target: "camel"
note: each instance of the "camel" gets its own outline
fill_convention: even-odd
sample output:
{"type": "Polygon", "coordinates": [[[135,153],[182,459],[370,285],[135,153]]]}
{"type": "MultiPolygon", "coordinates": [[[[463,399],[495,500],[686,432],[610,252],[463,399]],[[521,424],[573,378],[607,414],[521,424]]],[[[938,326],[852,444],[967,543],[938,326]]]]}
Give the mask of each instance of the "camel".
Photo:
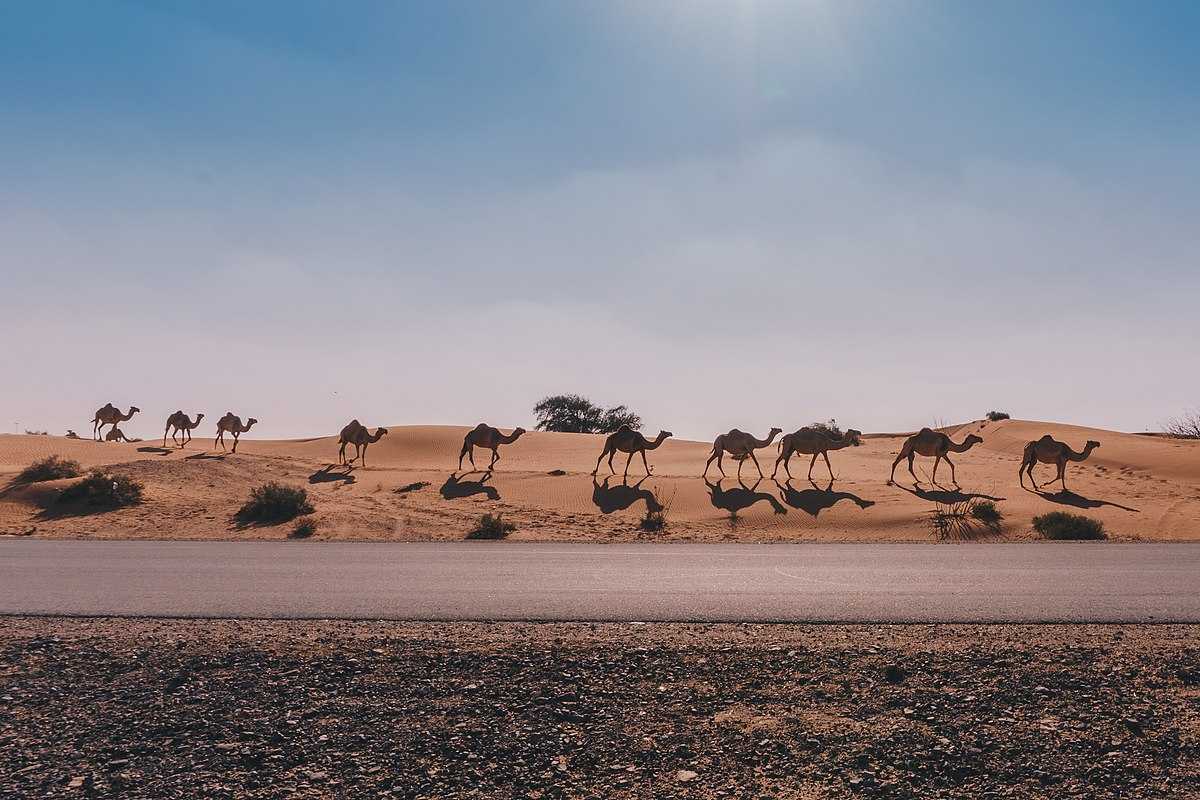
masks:
{"type": "Polygon", "coordinates": [[[198,427],[204,417],[204,413],[198,413],[194,423],[181,409],[168,416],[164,432],[163,445],[164,449],[169,432],[174,443],[181,448],[185,447],[192,439],[191,430],[198,427]]]}
{"type": "Polygon", "coordinates": [[[725,434],[720,435],[714,440],[713,449],[707,463],[702,477],[706,477],[708,469],[715,459],[722,476],[726,477],[722,464],[723,456],[726,452],[739,463],[738,472],[739,479],[744,461],[748,458],[752,460],[759,472],[759,478],[764,477],[760,466],[754,454],[754,450],[769,446],[778,434],[783,433],[781,428],[772,428],[766,440],[757,440],[750,434],[734,429],[725,434]]]}
{"type": "Polygon", "coordinates": [[[134,443],[142,440],[139,439],[129,439],[115,424],[105,435],[105,441],[114,442],[121,442],[134,443]]]}
{"type": "Polygon", "coordinates": [[[958,487],[955,471],[955,466],[948,456],[949,452],[961,453],[982,442],[982,438],[974,434],[968,435],[962,444],[956,444],[945,434],[926,427],[906,440],[893,464],[888,485],[894,484],[894,470],[901,461],[907,459],[908,468],[918,486],[920,482],[913,470],[914,458],[917,454],[928,457],[935,457],[932,483],[937,486],[936,473],[938,466],[943,459],[951,466],[953,484],[958,487]]]}
{"type": "Polygon", "coordinates": [[[504,444],[511,444],[527,431],[520,427],[515,428],[510,435],[502,435],[499,430],[484,423],[479,423],[476,427],[466,434],[459,457],[458,469],[462,468],[462,459],[464,455],[469,456],[472,468],[476,467],[473,457],[473,448],[478,447],[492,450],[492,457],[487,470],[491,471],[495,464],[499,460],[498,447],[504,444]]]}
{"type": "Polygon", "coordinates": [[[772,475],[773,480],[782,461],[789,480],[793,477],[790,472],[789,464],[790,458],[794,453],[812,454],[808,475],[808,480],[812,481],[812,470],[818,456],[823,456],[829,472],[830,480],[834,479],[827,451],[840,449],[850,446],[858,446],[860,442],[861,432],[853,429],[846,430],[840,438],[835,438],[829,430],[816,427],[805,427],[782,437],[779,444],[779,453],[772,475]]]}
{"type": "Polygon", "coordinates": [[[355,418],[343,428],[340,434],[339,463],[348,464],[358,459],[365,468],[365,452],[370,443],[374,443],[388,433],[387,429],[379,427],[373,435],[355,418]],[[356,457],[347,462],[345,458],[345,452],[348,444],[353,444],[356,449],[356,457]]]}
{"type": "Polygon", "coordinates": [[[1035,491],[1040,491],[1033,475],[1033,469],[1037,463],[1054,464],[1057,468],[1057,477],[1050,481],[1051,485],[1056,480],[1060,481],[1064,492],[1069,491],[1065,484],[1065,471],[1068,461],[1079,462],[1086,460],[1094,449],[1100,447],[1100,442],[1093,440],[1087,441],[1082,452],[1075,452],[1066,444],[1055,439],[1048,434],[1038,440],[1029,442],[1024,449],[1022,462],[1018,473],[1021,486],[1024,487],[1024,473],[1028,472],[1035,491]]]}
{"type": "Polygon", "coordinates": [[[624,475],[628,475],[628,471],[633,454],[640,452],[647,475],[651,474],[651,469],[646,461],[645,451],[656,449],[668,438],[674,435],[670,432],[661,430],[653,442],[649,441],[640,432],[633,430],[628,424],[622,424],[619,428],[607,437],[604,448],[597,461],[596,468],[591,472],[593,476],[597,474],[602,460],[607,455],[611,473],[616,474],[611,461],[617,451],[629,453],[624,475]]]}
{"type": "Polygon", "coordinates": [[[224,435],[227,431],[232,434],[234,440],[232,450],[235,454],[241,433],[247,432],[258,420],[250,417],[244,426],[240,418],[231,412],[227,413],[217,421],[217,436],[214,442],[214,448],[219,444],[225,451],[224,435]]]}
{"type": "Polygon", "coordinates": [[[127,414],[123,414],[115,407],[111,403],[107,403],[105,406],[96,411],[94,418],[94,440],[101,441],[100,430],[106,425],[111,425],[115,427],[118,423],[131,419],[134,414],[140,412],[140,409],[131,405],[127,414]]]}

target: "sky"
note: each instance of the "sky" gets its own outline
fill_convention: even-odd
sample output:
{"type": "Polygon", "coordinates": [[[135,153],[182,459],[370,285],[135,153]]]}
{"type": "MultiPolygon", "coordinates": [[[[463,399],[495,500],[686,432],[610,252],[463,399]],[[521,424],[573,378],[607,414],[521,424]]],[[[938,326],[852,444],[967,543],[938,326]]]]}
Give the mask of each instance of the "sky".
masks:
{"type": "Polygon", "coordinates": [[[154,436],[172,410],[258,417],[258,437],[334,434],[352,416],[368,424],[532,424],[532,405],[544,395],[571,392],[641,412],[647,428],[703,440],[734,426],[759,433],[829,419],[869,432],[975,419],[994,408],[1021,417],[1141,432],[1200,404],[1200,268],[1200,47],[1200,4],[1189,2],[851,2],[840,0],[433,2],[43,1],[7,4],[0,27],[0,311],[8,345],[0,350],[0,430],[83,431],[104,402],[144,410],[123,427],[130,435],[154,436]]]}

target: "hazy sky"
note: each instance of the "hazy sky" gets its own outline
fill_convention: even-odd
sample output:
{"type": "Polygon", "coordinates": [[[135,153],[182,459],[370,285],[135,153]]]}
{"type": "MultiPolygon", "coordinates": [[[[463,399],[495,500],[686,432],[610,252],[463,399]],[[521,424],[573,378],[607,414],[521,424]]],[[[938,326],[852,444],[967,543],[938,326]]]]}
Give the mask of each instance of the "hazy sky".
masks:
{"type": "Polygon", "coordinates": [[[649,427],[702,438],[734,426],[759,432],[830,417],[867,431],[977,418],[993,407],[1026,417],[1141,431],[1200,403],[1200,48],[1198,2],[849,2],[845,0],[439,2],[54,2],[8,3],[0,30],[0,315],[8,332],[0,356],[0,427],[82,431],[104,401],[145,411],[124,427],[133,435],[154,435],[174,409],[259,417],[258,436],[331,434],[352,416],[372,424],[526,424],[539,396],[570,391],[641,411],[649,427]]]}

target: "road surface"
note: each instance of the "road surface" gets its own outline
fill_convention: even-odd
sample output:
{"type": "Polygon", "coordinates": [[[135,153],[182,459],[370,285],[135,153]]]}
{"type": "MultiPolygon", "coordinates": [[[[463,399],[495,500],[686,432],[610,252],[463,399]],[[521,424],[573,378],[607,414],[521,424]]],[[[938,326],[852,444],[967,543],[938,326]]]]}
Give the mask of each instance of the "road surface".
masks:
{"type": "Polygon", "coordinates": [[[990,545],[772,544],[767,545],[653,544],[599,545],[507,542],[409,543],[62,541],[0,540],[0,610],[1,614],[433,620],[755,621],[824,622],[1200,622],[1200,544],[1032,543],[990,545]]]}

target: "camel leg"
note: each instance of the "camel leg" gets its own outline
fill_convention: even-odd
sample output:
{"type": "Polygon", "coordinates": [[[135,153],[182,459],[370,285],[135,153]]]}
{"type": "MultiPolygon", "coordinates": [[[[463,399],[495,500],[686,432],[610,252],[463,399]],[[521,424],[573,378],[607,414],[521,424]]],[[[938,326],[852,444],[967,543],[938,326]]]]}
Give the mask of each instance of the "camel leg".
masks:
{"type": "Polygon", "coordinates": [[[907,457],[908,461],[908,470],[912,476],[914,480],[914,485],[919,485],[920,482],[918,477],[916,476],[913,468],[915,455],[910,452],[907,457]]]}
{"type": "Polygon", "coordinates": [[[164,429],[164,434],[162,446],[165,450],[167,436],[170,429],[169,425],[164,429]]]}
{"type": "Polygon", "coordinates": [[[937,484],[936,476],[939,465],[943,457],[939,455],[935,457],[935,462],[931,478],[933,485],[937,486],[941,484],[937,484]]]}
{"type": "Polygon", "coordinates": [[[738,461],[738,467],[737,476],[740,481],[742,468],[743,468],[745,459],[744,458],[738,461]]]}
{"type": "Polygon", "coordinates": [[[1033,471],[1037,463],[1036,460],[1030,464],[1028,468],[1028,472],[1031,483],[1036,491],[1040,491],[1040,487],[1036,483],[1033,471]]]}
{"type": "Polygon", "coordinates": [[[810,462],[810,466],[808,472],[808,480],[811,481],[813,476],[811,475],[812,469],[819,454],[814,453],[810,462]]]}
{"type": "Polygon", "coordinates": [[[830,478],[832,481],[835,477],[832,471],[831,465],[829,461],[827,451],[824,451],[822,454],[826,462],[828,471],[829,471],[830,478]]]}
{"type": "Polygon", "coordinates": [[[232,450],[233,453],[236,453],[236,450],[240,436],[240,433],[235,431],[233,434],[233,438],[234,440],[232,450]]]}
{"type": "Polygon", "coordinates": [[[181,444],[181,448],[186,446],[190,442],[192,437],[190,432],[191,428],[184,430],[183,444],[181,444]]]}
{"type": "Polygon", "coordinates": [[[214,440],[214,450],[219,444],[223,451],[225,447],[223,439],[224,431],[219,429],[217,436],[214,440]]]}
{"type": "Polygon", "coordinates": [[[456,471],[461,470],[462,466],[462,461],[463,457],[467,455],[472,448],[465,443],[464,443],[459,456],[458,463],[458,467],[456,471]]]}
{"type": "Polygon", "coordinates": [[[753,451],[751,451],[750,456],[754,463],[759,474],[760,480],[764,477],[760,466],[753,451]]]}
{"type": "Polygon", "coordinates": [[[896,467],[906,457],[906,453],[902,450],[894,461],[891,469],[891,473],[888,484],[894,484],[894,472],[896,467]]]}
{"type": "Polygon", "coordinates": [[[718,451],[714,449],[714,450],[707,462],[703,473],[702,474],[702,478],[705,478],[707,476],[707,472],[710,467],[712,463],[718,456],[718,451]]]}
{"type": "Polygon", "coordinates": [[[645,449],[639,451],[643,460],[644,468],[648,477],[651,473],[651,471],[646,458],[645,453],[645,449]]]}
{"type": "Polygon", "coordinates": [[[1058,479],[1062,486],[1063,492],[1066,493],[1069,491],[1065,483],[1065,477],[1066,463],[1063,462],[1058,465],[1058,479]]]}
{"type": "Polygon", "coordinates": [[[778,467],[781,461],[785,463],[785,471],[787,468],[787,460],[784,455],[782,450],[775,463],[772,475],[772,479],[775,479],[777,475],[778,467]]]}
{"type": "MultiPolygon", "coordinates": [[[[600,465],[604,457],[607,452],[607,448],[599,455],[595,468],[591,474],[594,476],[597,475],[600,465]]],[[[460,467],[461,465],[461,459],[460,461],[460,467]]]]}
{"type": "Polygon", "coordinates": [[[490,472],[493,468],[500,458],[498,451],[498,448],[493,448],[492,453],[492,458],[489,464],[488,471],[490,472]]]}
{"type": "Polygon", "coordinates": [[[954,486],[959,487],[956,477],[956,472],[954,463],[950,460],[948,456],[945,456],[944,459],[946,463],[950,464],[952,472],[952,482],[954,486]]]}
{"type": "Polygon", "coordinates": [[[634,451],[630,451],[627,458],[627,463],[624,472],[624,476],[628,477],[628,471],[632,458],[634,451]]]}
{"type": "Polygon", "coordinates": [[[613,465],[613,459],[615,456],[616,448],[614,447],[612,451],[609,453],[608,464],[610,468],[610,474],[615,476],[615,469],[613,465]]]}

